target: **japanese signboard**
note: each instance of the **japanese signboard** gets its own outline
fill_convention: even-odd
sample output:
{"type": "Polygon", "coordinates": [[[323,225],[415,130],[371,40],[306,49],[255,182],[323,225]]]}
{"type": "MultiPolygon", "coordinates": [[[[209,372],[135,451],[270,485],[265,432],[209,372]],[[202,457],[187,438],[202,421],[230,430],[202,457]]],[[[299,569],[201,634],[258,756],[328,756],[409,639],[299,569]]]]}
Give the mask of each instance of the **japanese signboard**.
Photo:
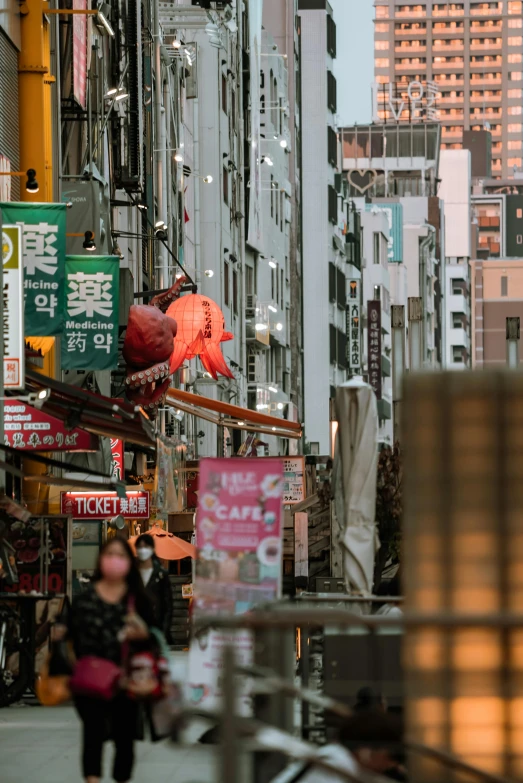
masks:
{"type": "MultiPolygon", "coordinates": [[[[86,108],[87,61],[87,16],[81,13],[73,14],[73,56],[72,60],[73,68],[73,96],[82,108],[86,108]]],[[[87,9],[87,0],[73,0],[73,10],[84,11],[87,9]]]]}
{"type": "Polygon", "coordinates": [[[369,383],[373,389],[379,401],[382,397],[381,351],[381,302],[378,300],[371,300],[367,303],[368,335],[368,365],[369,383]]]}
{"type": "Polygon", "coordinates": [[[15,550],[17,581],[13,586],[1,588],[8,591],[30,593],[34,591],[38,592],[67,593],[70,588],[71,521],[67,516],[50,516],[46,517],[32,517],[27,521],[13,521],[8,528],[7,540],[15,550]]]}
{"type": "Polygon", "coordinates": [[[99,451],[99,446],[98,438],[79,428],[66,430],[63,422],[35,408],[17,401],[11,402],[5,401],[4,406],[4,422],[5,444],[21,450],[30,451],[99,451]]]}
{"type": "Polygon", "coordinates": [[[346,312],[346,332],[347,360],[349,369],[351,374],[358,373],[361,368],[361,304],[360,291],[361,281],[357,279],[351,279],[349,282],[349,295],[346,312]]]}
{"type": "MultiPolygon", "coordinates": [[[[195,614],[237,614],[249,611],[258,604],[274,600],[281,595],[282,551],[282,499],[284,484],[283,464],[281,459],[205,459],[200,462],[200,489],[196,522],[196,544],[198,553],[193,584],[195,614]]],[[[203,635],[197,635],[191,644],[189,667],[192,703],[215,707],[221,696],[221,654],[226,643],[232,641],[239,661],[245,664],[252,662],[253,648],[250,632],[226,633],[213,630],[203,635]]],[[[244,692],[242,702],[244,710],[248,708],[248,700],[244,692]]]]}
{"type": "Polygon", "coordinates": [[[150,515],[149,491],[128,491],[125,498],[119,498],[115,492],[61,492],[61,513],[71,515],[75,520],[82,519],[104,519],[120,515],[126,518],[139,519],[148,519],[150,515]]]}
{"type": "Polygon", "coordinates": [[[112,478],[115,480],[123,480],[125,474],[124,471],[124,444],[122,440],[110,438],[110,442],[112,461],[112,478]]]}
{"type": "Polygon", "coordinates": [[[21,389],[25,387],[25,353],[23,311],[21,304],[23,300],[22,232],[20,226],[11,226],[5,225],[3,229],[2,244],[3,266],[3,329],[4,351],[4,388],[21,389]]]}
{"type": "Polygon", "coordinates": [[[22,203],[3,202],[1,206],[4,224],[20,224],[22,229],[25,304],[24,306],[25,334],[29,336],[52,336],[61,333],[63,322],[63,289],[65,256],[66,204],[22,203]]]}
{"type": "Polygon", "coordinates": [[[423,120],[433,122],[439,120],[439,111],[437,105],[437,99],[441,93],[437,83],[433,81],[422,82],[418,80],[412,80],[407,84],[393,85],[392,83],[382,84],[374,83],[372,88],[373,122],[383,122],[384,117],[380,115],[380,111],[388,112],[388,121],[400,122],[401,121],[414,122],[423,120]],[[405,95],[405,86],[407,90],[405,95]]]}
{"type": "Polygon", "coordinates": [[[67,256],[65,267],[65,321],[62,345],[62,369],[104,370],[116,368],[118,351],[119,299],[119,258],[112,256],[87,257],[83,256],[67,256]]]}
{"type": "Polygon", "coordinates": [[[283,490],[283,501],[284,505],[296,504],[304,500],[305,496],[305,462],[304,457],[300,456],[289,457],[283,458],[284,479],[283,490]]]}

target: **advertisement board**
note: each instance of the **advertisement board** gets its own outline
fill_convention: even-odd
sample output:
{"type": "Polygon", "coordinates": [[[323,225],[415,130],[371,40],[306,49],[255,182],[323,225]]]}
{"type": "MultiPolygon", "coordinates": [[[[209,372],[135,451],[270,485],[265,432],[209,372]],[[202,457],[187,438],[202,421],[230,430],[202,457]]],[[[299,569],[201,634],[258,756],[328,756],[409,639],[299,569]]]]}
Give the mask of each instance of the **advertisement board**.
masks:
{"type": "Polygon", "coordinates": [[[97,437],[80,428],[66,430],[63,422],[43,412],[21,402],[14,402],[4,401],[4,428],[5,438],[8,445],[21,450],[30,451],[99,451],[99,441],[97,437]]]}
{"type": "Polygon", "coordinates": [[[368,363],[369,383],[373,389],[378,400],[382,399],[381,346],[382,339],[381,330],[381,302],[378,300],[371,300],[367,303],[368,333],[368,363]]]}
{"type": "Polygon", "coordinates": [[[303,456],[283,457],[284,480],[283,491],[283,501],[284,505],[292,505],[302,502],[305,498],[305,459],[303,456]]]}
{"type": "Polygon", "coordinates": [[[116,369],[118,356],[119,296],[119,258],[114,256],[67,256],[65,267],[65,319],[62,343],[62,370],[76,369],[95,370],[116,369]]]}
{"type": "MultiPolygon", "coordinates": [[[[193,583],[194,616],[209,614],[239,614],[250,611],[256,605],[274,600],[281,596],[282,560],[282,500],[284,485],[283,461],[279,459],[203,459],[200,464],[199,484],[200,488],[196,521],[196,536],[197,558],[193,583]]],[[[247,664],[253,660],[252,638],[248,631],[231,633],[213,630],[196,635],[190,644],[189,671],[192,703],[209,707],[216,706],[221,696],[221,657],[224,645],[233,641],[238,661],[247,664]]],[[[243,692],[242,709],[248,710],[249,702],[247,694],[243,692]]]]}
{"type": "Polygon", "coordinates": [[[26,336],[53,336],[61,333],[63,324],[63,307],[66,225],[66,203],[59,204],[2,202],[0,206],[5,224],[19,224],[22,229],[25,305],[24,306],[24,324],[26,336]]]}
{"type": "Polygon", "coordinates": [[[360,292],[361,280],[357,279],[349,279],[349,297],[347,302],[346,315],[346,322],[347,354],[348,366],[351,374],[357,373],[361,367],[361,296],[360,292]]]}
{"type": "Polygon", "coordinates": [[[3,273],[3,315],[4,363],[4,387],[10,389],[23,389],[25,385],[25,350],[23,309],[21,305],[24,293],[23,284],[22,233],[20,226],[14,226],[4,225],[2,239],[3,273]]]}
{"type": "Polygon", "coordinates": [[[75,520],[104,519],[120,515],[125,518],[138,519],[148,519],[150,515],[150,495],[148,491],[141,490],[126,492],[126,498],[117,497],[116,492],[61,492],[61,510],[63,514],[71,515],[75,520]]]}

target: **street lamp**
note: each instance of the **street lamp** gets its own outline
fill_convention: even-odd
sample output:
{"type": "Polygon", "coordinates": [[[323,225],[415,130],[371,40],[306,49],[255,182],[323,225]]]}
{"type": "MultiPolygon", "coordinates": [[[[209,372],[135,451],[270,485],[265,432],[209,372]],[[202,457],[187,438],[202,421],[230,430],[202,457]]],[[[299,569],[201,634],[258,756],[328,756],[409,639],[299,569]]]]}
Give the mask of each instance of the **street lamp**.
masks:
{"type": "Polygon", "coordinates": [[[4,396],[0,397],[0,401],[12,401],[27,402],[36,409],[40,410],[45,402],[51,397],[51,391],[49,388],[45,388],[33,393],[21,396],[4,396]]]}
{"type": "Polygon", "coordinates": [[[39,191],[39,186],[36,180],[36,173],[35,169],[31,168],[24,172],[14,172],[10,171],[0,172],[0,176],[27,177],[27,179],[25,187],[27,192],[36,193],[39,191]]]}

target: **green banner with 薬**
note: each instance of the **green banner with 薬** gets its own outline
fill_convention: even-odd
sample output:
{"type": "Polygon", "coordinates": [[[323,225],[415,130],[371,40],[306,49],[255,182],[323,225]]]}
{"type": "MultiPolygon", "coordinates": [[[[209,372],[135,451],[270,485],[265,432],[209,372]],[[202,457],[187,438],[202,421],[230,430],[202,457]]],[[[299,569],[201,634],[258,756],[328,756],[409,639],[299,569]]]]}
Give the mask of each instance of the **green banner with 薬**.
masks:
{"type": "Polygon", "coordinates": [[[53,336],[61,333],[63,322],[63,294],[66,245],[66,204],[24,203],[5,202],[0,204],[4,224],[20,224],[22,229],[24,279],[24,331],[27,336],[53,336]]]}
{"type": "Polygon", "coordinates": [[[104,370],[117,368],[119,313],[119,258],[112,256],[66,256],[65,268],[64,324],[61,353],[63,370],[79,369],[86,370],[104,370]]]}

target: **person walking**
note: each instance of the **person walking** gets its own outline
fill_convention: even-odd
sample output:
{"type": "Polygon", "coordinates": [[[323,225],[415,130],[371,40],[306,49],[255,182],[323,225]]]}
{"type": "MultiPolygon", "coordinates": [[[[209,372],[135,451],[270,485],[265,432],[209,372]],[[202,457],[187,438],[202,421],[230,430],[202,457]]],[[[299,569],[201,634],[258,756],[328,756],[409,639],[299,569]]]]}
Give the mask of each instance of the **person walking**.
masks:
{"type": "Polygon", "coordinates": [[[139,570],[145,590],[152,603],[157,624],[162,631],[168,644],[172,644],[172,637],[171,632],[173,605],[171,584],[168,573],[162,567],[158,559],[155,555],[154,537],[147,533],[139,536],[136,542],[136,551],[139,570]]]}
{"type": "MultiPolygon", "coordinates": [[[[134,654],[150,644],[150,628],[155,624],[153,608],[145,592],[132,550],[126,541],[116,538],[105,543],[100,551],[97,568],[91,585],[74,599],[67,617],[67,625],[56,625],[52,632],[55,640],[68,636],[71,640],[77,661],[92,655],[120,666],[123,662],[123,645],[127,644],[134,654]]],[[[125,690],[119,690],[110,701],[86,695],[74,695],[75,706],[83,725],[82,762],[83,775],[86,783],[99,783],[102,775],[102,754],[105,741],[112,739],[115,745],[113,778],[116,783],[128,783],[131,779],[134,761],[134,740],[140,737],[140,703],[129,697],[125,690]]]]}

